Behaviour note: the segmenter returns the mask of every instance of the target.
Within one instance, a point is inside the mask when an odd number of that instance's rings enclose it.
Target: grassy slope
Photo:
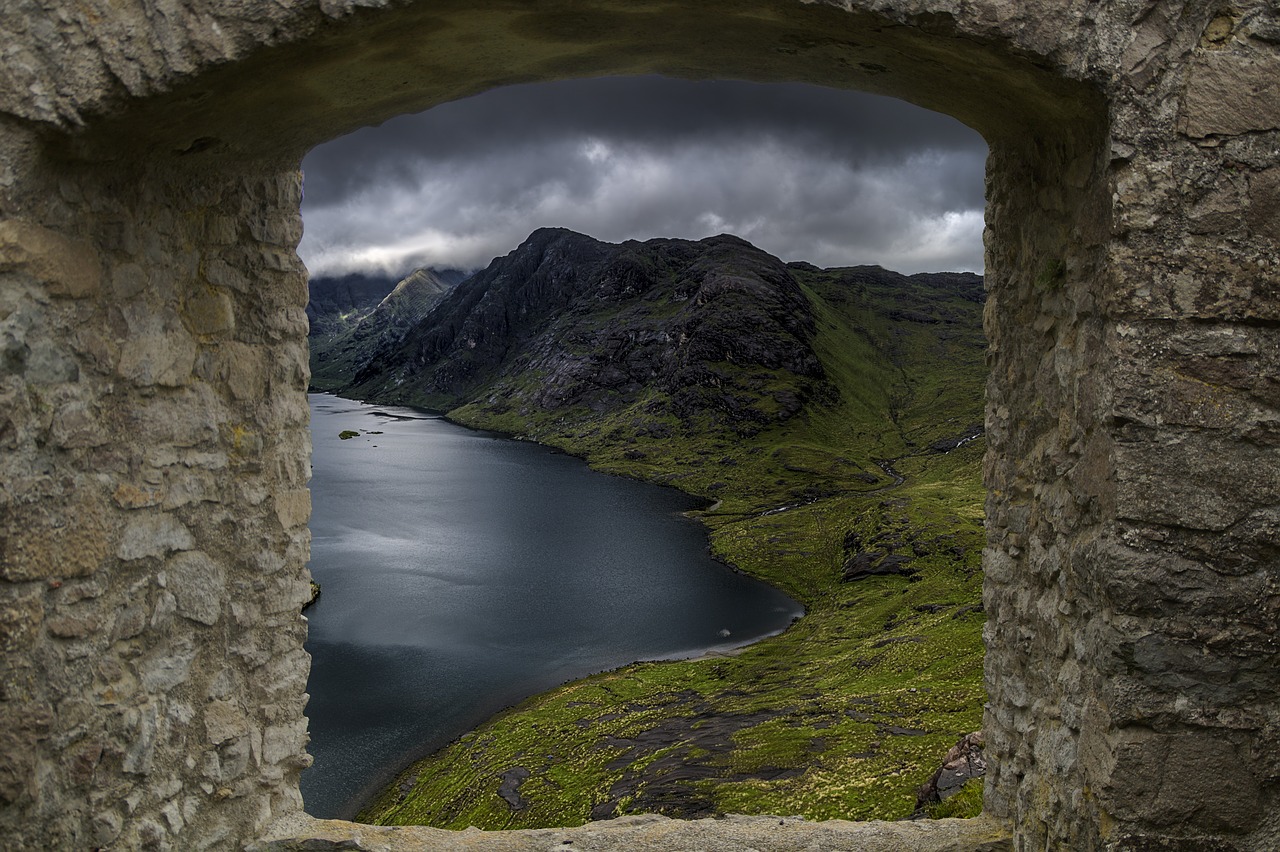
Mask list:
[[[915,791],[959,736],[980,726],[983,701],[979,558],[982,545],[981,439],[942,455],[926,451],[932,441],[956,436],[981,418],[983,345],[975,306],[955,297],[942,305],[962,326],[887,321],[885,310],[913,297],[910,292],[852,288],[835,273],[797,272],[814,306],[818,327],[817,350],[842,399],[745,440],[719,432],[654,438],[636,433],[628,411],[601,416],[524,416],[472,403],[450,413],[462,423],[524,434],[583,456],[599,469],[665,483],[721,502],[701,514],[717,556],[786,590],[804,603],[809,613],[784,634],[750,647],[737,656],[683,662],[637,664],[572,683],[510,709],[409,770],[361,815],[367,821],[504,828],[581,824],[594,816],[651,811],[691,816],[730,812],[796,814],[811,818],[898,818],[911,812]],[[900,553],[916,553],[916,577],[874,577],[851,583],[839,582],[849,532],[864,541],[895,540]],[[517,788],[525,807],[515,810],[499,793],[504,774],[519,767],[530,774]],[[907,481],[898,488],[876,463],[888,458]]]

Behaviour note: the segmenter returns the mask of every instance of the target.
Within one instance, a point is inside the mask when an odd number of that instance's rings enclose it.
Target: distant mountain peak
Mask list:
[[[309,302],[307,310],[310,321],[312,387],[331,390],[346,383],[367,361],[370,356],[403,337],[404,333],[423,319],[434,305],[468,274],[456,268],[418,268],[398,281],[389,278],[355,274],[336,278],[314,277],[309,282]]]
[[[873,265],[824,270],[804,262],[788,264],[734,234],[721,234],[697,240],[660,238],[611,244],[565,228],[538,228],[509,253],[452,287],[435,270],[418,270],[403,279],[340,345],[338,360],[312,369],[346,395],[448,411],[463,407],[483,410],[485,417],[515,416],[523,422],[587,423],[597,416],[626,416],[636,429],[720,429],[748,436],[799,414],[811,403],[831,404],[839,395],[815,346],[818,325],[814,305],[824,301],[826,310],[874,312],[885,323],[946,327],[966,319],[971,311],[958,305],[982,300],[981,278],[964,272],[904,276]],[[335,356],[323,352],[315,357],[322,362]]]

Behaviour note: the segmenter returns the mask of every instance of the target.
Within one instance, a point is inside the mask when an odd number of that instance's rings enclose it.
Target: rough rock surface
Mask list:
[[[1280,832],[1280,576],[1280,383],[1280,273],[1280,125],[1276,95],[1280,10],[1269,0],[830,0],[744,0],[735,4],[575,0],[559,4],[389,0],[187,0],[176,2],[9,0],[0,19],[0,648],[0,830],[10,848],[239,848],[301,805],[296,778],[306,762],[304,620],[308,539],[305,274],[294,252],[300,234],[298,161],[308,148],[345,131],[508,82],[631,72],[799,81],[893,94],[959,117],[988,139],[986,325],[991,350],[987,416],[987,813],[1010,824],[1018,849],[1273,849]],[[737,829],[710,825],[689,846],[751,846]],[[199,592],[176,590],[179,575],[198,577]]]
[[[811,343],[815,324],[806,298],[784,263],[738,238],[724,235],[699,241],[662,239],[613,245],[564,229],[538,229],[517,249],[464,281],[413,328],[371,352],[342,394],[382,402],[418,403],[444,411],[481,397],[492,410],[519,408],[557,414],[575,408],[594,412],[617,411],[646,399],[644,415],[654,429],[670,430],[669,417],[690,428],[725,427],[746,435],[798,413],[808,398],[830,391]]]
[[[967,782],[985,776],[987,764],[984,754],[985,739],[982,732],[978,731],[966,735],[947,752],[939,769],[917,792],[916,813],[922,812],[930,805],[938,803],[959,792]]]
[[[814,852],[1009,852],[1013,849],[1007,826],[989,819],[857,823],[835,820],[815,823],[796,818],[730,816],[722,819],[678,820],[647,814],[594,822],[577,828],[493,832],[474,829],[458,832],[420,827],[379,827],[305,818],[281,822],[270,838],[248,847],[248,852],[318,852],[343,849],[376,852],[523,852],[530,850],[586,850],[592,852],[792,852],[799,849]]]
[[[394,347],[466,274],[460,270],[422,268],[414,271],[399,281],[358,274],[329,278],[311,278],[308,282],[308,305],[311,387],[318,390],[332,390],[348,382],[353,374],[362,369],[384,349]]]

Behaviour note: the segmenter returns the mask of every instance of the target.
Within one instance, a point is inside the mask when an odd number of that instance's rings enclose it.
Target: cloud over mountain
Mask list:
[[[689,81],[644,77],[562,81],[502,88],[369,128],[318,147],[304,160],[306,234],[298,250],[314,274],[378,269],[397,275],[422,265],[476,268],[515,247],[534,227],[568,227],[607,241],[665,236],[695,239],[723,232],[736,234],[785,259],[804,259],[824,266],[875,263],[904,272],[947,269],[982,270],[983,166],[987,148],[979,135],[952,119],[890,98],[796,84]]]

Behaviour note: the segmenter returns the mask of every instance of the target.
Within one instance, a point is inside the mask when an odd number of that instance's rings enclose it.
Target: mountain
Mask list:
[[[312,387],[327,390],[345,383],[370,354],[388,345],[423,319],[435,303],[467,276],[462,270],[419,268],[399,281],[383,276],[354,274],[338,277],[319,277],[310,279],[307,313],[311,323],[310,336]]]
[[[396,280],[387,276],[374,274],[353,273],[340,276],[323,276],[311,277],[308,282],[309,298],[306,311],[310,324],[310,336],[314,338],[344,328],[348,318],[355,314],[362,316],[389,294],[396,284]]]
[[[733,236],[606,244],[567,230],[542,230],[443,297],[420,322],[368,356],[340,394],[442,410],[455,422],[525,436],[582,457],[595,469],[671,485],[708,501],[694,516],[707,527],[713,555],[801,600],[807,614],[785,632],[732,655],[688,662],[632,664],[529,699],[405,771],[363,812],[364,821],[487,828],[563,826],[636,812],[699,818],[731,813],[793,813],[809,819],[900,819],[913,813],[918,789],[957,740],[981,726],[982,689],[983,395],[986,378],[982,278],[961,272],[903,276],[872,265],[823,270],[808,263],[785,263]],[[980,782],[966,793],[964,813],[980,811]]]
[[[343,361],[347,381],[327,385],[346,396],[461,413],[467,422],[536,436],[570,431],[575,424],[607,424],[622,437],[725,432],[745,437],[786,422],[814,404],[828,408],[848,394],[896,419],[911,393],[886,394],[907,359],[925,357],[903,349],[918,344],[902,327],[934,327],[920,346],[934,346],[962,327],[979,356],[984,344],[974,325],[983,298],[982,277],[964,272],[903,276],[872,265],[824,271],[808,263],[785,263],[737,237],[722,235],[697,241],[666,239],[608,244],[565,229],[539,229],[515,250],[458,285],[410,328],[402,315],[393,333],[365,343],[359,362]],[[853,320],[860,357],[815,349],[819,315],[834,314],[827,322]],[[935,436],[938,441],[957,440],[967,423]],[[832,369],[857,374],[832,377]]]
[[[747,435],[798,413],[808,399],[831,393],[811,344],[815,322],[804,292],[782,262],[737,237],[721,236],[698,241],[663,239],[612,245],[563,229],[540,229],[515,250],[464,282],[400,342],[370,358],[342,393],[446,410],[483,397],[494,415],[513,409],[524,415],[574,420],[629,408],[653,429],[724,427]]]

